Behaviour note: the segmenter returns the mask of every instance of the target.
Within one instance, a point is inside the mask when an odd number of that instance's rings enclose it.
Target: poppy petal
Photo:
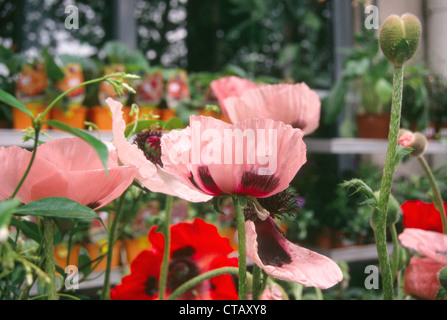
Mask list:
[[[245,222],[246,234],[246,241],[247,245],[246,249],[247,257],[272,276],[283,280],[300,283],[305,286],[313,286],[321,289],[325,289],[333,286],[343,279],[342,271],[336,263],[330,259],[320,254],[299,246],[285,239],[271,217],[264,221],[258,220],[255,222],[249,220]]]

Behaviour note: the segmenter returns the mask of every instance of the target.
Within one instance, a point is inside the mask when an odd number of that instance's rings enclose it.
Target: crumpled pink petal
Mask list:
[[[246,194],[258,197],[266,197],[277,193],[287,188],[299,169],[306,161],[306,146],[302,139],[303,132],[279,121],[261,118],[254,118],[232,125],[211,117],[197,116],[190,116],[190,126],[181,130],[174,130],[162,136],[161,140],[162,154],[161,158],[165,169],[184,183],[205,193],[215,196],[225,194]],[[237,132],[253,132],[256,136],[251,142],[257,142],[252,149],[246,141],[242,143],[242,149],[236,148],[236,140],[231,141],[229,134]],[[242,182],[243,175],[248,173],[261,174],[267,180],[274,181],[275,185],[266,183],[262,186],[269,188],[263,190],[257,190],[256,180],[244,186]],[[210,154],[219,156],[212,160],[206,160],[202,154],[207,154],[206,150],[213,150]],[[270,136],[274,145],[268,150],[262,150],[261,146],[269,145]],[[226,160],[225,156],[230,155],[225,146],[226,142],[233,157]],[[263,156],[267,154],[265,163],[259,160],[258,154]],[[257,138],[258,129],[260,133],[259,137],[264,137],[265,144]],[[204,182],[202,170],[206,170],[207,178]],[[212,138],[206,139],[207,134],[212,134]],[[250,156],[254,158],[249,161]]]
[[[435,300],[440,286],[438,278],[438,273],[444,266],[429,258],[412,257],[405,271],[404,280],[404,293],[424,299]]]
[[[420,254],[426,257],[431,259],[436,262],[445,266],[447,265],[447,235],[437,232],[413,228],[405,228],[403,232],[398,237],[400,241],[403,246],[416,251]]]
[[[273,219],[270,217],[263,221],[258,220],[255,225],[254,221],[249,220],[245,222],[246,239],[246,251],[247,257],[261,268],[268,274],[276,278],[288,281],[299,283],[305,286],[312,286],[322,289],[326,289],[335,285],[343,279],[343,275],[339,266],[332,260],[320,254],[297,245],[285,239],[276,225]],[[267,259],[260,257],[260,251],[264,251],[264,256],[269,255],[268,260],[272,261],[272,264],[264,263]],[[280,257],[286,253],[291,259],[290,263],[285,263],[283,258]],[[259,247],[260,239],[264,244],[264,248]],[[262,234],[259,233],[262,229]]]
[[[241,78],[234,76],[228,76],[213,80],[210,84],[211,88],[218,100],[221,108],[224,115],[228,117],[225,105],[225,99],[233,96],[238,97],[242,95],[246,90],[250,89],[257,88],[257,84],[247,79]]]
[[[184,199],[191,202],[205,202],[211,199],[211,197],[195,190],[189,187],[168,173],[162,168],[156,166],[145,157],[144,152],[135,145],[128,142],[124,134],[126,126],[125,122],[123,118],[122,104],[109,97],[106,101],[110,108],[112,113],[113,125],[113,145],[115,146],[118,156],[120,162],[126,165],[133,166],[137,168],[136,180],[153,192],[164,193]]]
[[[95,150],[86,142],[78,138],[64,138],[52,140],[38,147],[32,167],[25,181],[16,196],[24,203],[47,197],[66,197],[93,208],[97,209],[107,204],[121,195],[133,181],[136,171],[133,167],[119,166],[111,153],[108,163],[108,177]],[[9,198],[18,184],[26,169],[31,157],[31,152],[14,146],[7,148],[0,148],[0,178],[2,182],[0,186],[0,199]]]
[[[263,85],[253,89],[246,90],[239,96],[231,96],[224,100],[223,105],[230,120],[235,123],[254,117],[259,117],[277,120],[301,129],[302,129],[307,136],[318,128],[320,118],[321,102],[317,93],[310,89],[304,82],[296,84],[285,84]]]

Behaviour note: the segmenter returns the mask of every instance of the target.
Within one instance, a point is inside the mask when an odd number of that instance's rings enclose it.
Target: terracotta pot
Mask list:
[[[107,244],[99,243],[85,243],[81,245],[87,250],[87,251],[91,260],[94,260],[107,252]],[[120,262],[120,253],[122,245],[122,241],[117,241],[113,247],[112,256],[111,268],[113,269],[119,266]],[[104,256],[99,264],[95,267],[94,271],[105,271],[107,264],[107,256]],[[96,261],[92,263],[92,269],[98,262]]]
[[[167,121],[171,119],[172,118],[177,116],[176,111],[172,109],[167,108],[160,111],[162,111],[162,115],[161,117],[163,121]]]
[[[317,242],[317,246],[322,249],[327,250],[328,250],[334,247],[333,243],[333,239],[332,230],[329,228],[328,227],[324,227],[321,231],[316,240]]]
[[[162,110],[158,108],[155,106],[140,106],[139,109],[139,119],[161,119],[162,117]],[[134,122],[134,118],[130,120]]]
[[[16,108],[12,108],[13,122],[13,128],[15,129],[22,130],[32,126],[32,121],[30,117],[30,116]],[[35,118],[37,116],[37,114],[41,113],[45,110],[46,106],[41,104],[27,103],[23,104],[29,109]],[[43,120],[47,120],[51,117],[48,113]],[[48,125],[44,124],[43,126],[42,124],[42,129],[48,129]]]
[[[88,115],[89,121],[93,123],[97,126],[99,130],[112,130],[112,116],[111,112],[109,108],[105,106],[93,106],[89,111]]]
[[[143,236],[138,238],[132,239],[128,239],[124,240],[124,247],[126,252],[127,262],[130,266],[133,261],[139,254],[145,250],[149,250],[150,248],[150,244],[147,236]]]
[[[55,246],[54,251],[54,255],[56,262],[57,265],[64,269],[67,267],[68,247],[66,244],[63,244]],[[77,244],[73,245],[70,251],[70,256],[68,261],[68,265],[73,265],[77,266],[78,264],[78,260],[80,249],[80,244]]]
[[[85,125],[84,123],[87,117],[87,113],[88,111],[87,107],[83,106],[70,106],[68,110],[64,111],[58,108],[52,109],[51,119],[59,121],[76,128],[80,129],[84,129]],[[58,128],[53,128],[56,129]]]
[[[388,137],[390,118],[390,114],[363,114],[361,115],[357,115],[357,125],[358,137],[362,138],[387,139]]]
[[[93,123],[97,126],[99,130],[112,130],[113,125],[112,124],[112,114],[110,109],[106,106],[93,106],[88,112],[88,117],[89,121]],[[131,108],[129,107],[123,107],[123,118],[126,124],[131,123],[130,119],[129,121]]]

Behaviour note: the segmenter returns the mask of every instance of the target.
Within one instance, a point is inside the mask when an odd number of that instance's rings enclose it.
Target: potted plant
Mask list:
[[[429,127],[429,111],[428,90],[426,80],[431,71],[422,65],[416,64],[418,65],[410,65],[405,68],[405,74],[403,91],[401,127],[411,129],[409,130],[422,132]]]
[[[372,31],[368,30],[356,36],[356,46],[349,48],[345,51],[347,55],[345,60],[343,74],[341,78],[336,82],[323,102],[323,118],[326,123],[335,121],[344,110],[344,119],[341,125],[341,136],[354,136],[356,130],[359,138],[387,138],[388,132],[392,93],[391,68],[388,62],[379,50],[377,39]],[[352,115],[354,113],[356,123],[353,122]]]
[[[432,71],[426,78],[426,83],[428,91],[429,117],[433,131],[431,136],[429,137],[433,137],[440,133],[443,128],[447,128],[447,79],[443,76]]]
[[[85,86],[83,86],[70,92],[67,96],[66,102],[62,104],[62,107],[52,109],[52,119],[59,121],[80,129],[84,129],[84,124],[87,114],[87,108],[82,104],[85,97]],[[55,86],[60,92],[64,92],[84,82],[84,78],[81,65],[77,63],[69,63],[63,68],[64,78],[56,82]]]

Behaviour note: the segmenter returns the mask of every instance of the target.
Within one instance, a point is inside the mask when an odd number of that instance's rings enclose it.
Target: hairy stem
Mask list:
[[[374,231],[380,267],[381,267],[384,299],[389,300],[393,299],[393,278],[386,242],[386,224],[388,207],[395,169],[395,164],[398,142],[398,134],[400,127],[403,81],[403,67],[395,66],[393,78],[393,93],[389,131],[388,140],[388,146],[381,184],[377,215],[374,224]]]
[[[439,212],[441,216],[442,227],[444,235],[445,234],[447,234],[447,219],[443,201],[440,191],[435,178],[428,164],[423,156],[424,155],[421,155],[417,157],[428,177],[432,188],[434,199],[435,206],[436,208]]]
[[[45,244],[45,257],[46,273],[49,277],[48,290],[48,300],[57,300],[56,292],[55,279],[55,262],[54,255],[53,232],[53,221],[51,217],[43,217],[44,238]]]
[[[169,195],[166,196],[165,215],[165,219],[163,227],[163,232],[165,240],[164,254],[163,257],[159,281],[159,299],[164,301],[165,297],[166,287],[167,281],[169,264],[170,254],[170,230],[171,210],[173,201],[173,197]]]
[[[113,255],[113,249],[115,242],[115,234],[116,228],[122,209],[125,197],[127,190],[121,195],[118,205],[111,227],[109,229],[107,248],[107,259],[104,280],[102,295],[102,300],[110,299],[110,281],[111,267]]]
[[[238,237],[238,249],[239,257],[238,261],[239,267],[239,283],[238,287],[239,295],[239,300],[246,300],[246,244],[245,223],[245,219],[243,211],[240,205],[239,199],[237,195],[233,195],[233,201],[235,210],[237,227]]]

